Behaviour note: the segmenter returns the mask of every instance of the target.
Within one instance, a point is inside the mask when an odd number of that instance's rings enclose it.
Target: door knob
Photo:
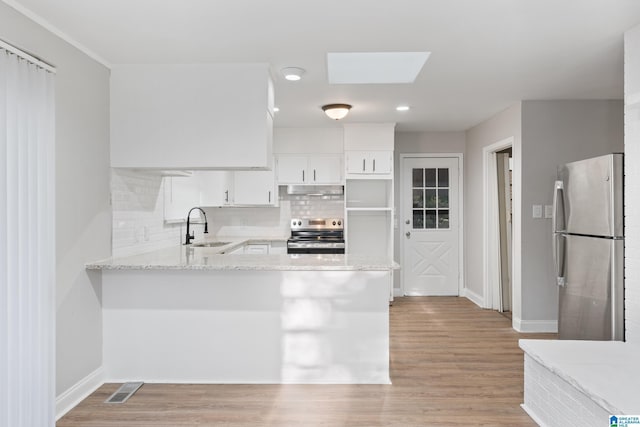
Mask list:
[[[410,220],[407,219],[405,222],[405,224],[409,225],[410,224]]]
[[[410,230],[409,232],[408,230],[405,234],[407,238],[410,238],[411,234]]]

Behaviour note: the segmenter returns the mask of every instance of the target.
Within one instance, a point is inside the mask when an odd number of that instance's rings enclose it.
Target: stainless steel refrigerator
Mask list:
[[[624,275],[623,154],[611,154],[604,156],[565,164],[559,168],[554,190],[553,241],[553,252],[556,268],[559,297],[558,330],[560,339],[591,340],[624,340]]]

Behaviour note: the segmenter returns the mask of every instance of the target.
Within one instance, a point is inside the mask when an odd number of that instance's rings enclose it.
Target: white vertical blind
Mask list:
[[[0,427],[55,426],[55,385],[54,343],[55,337],[55,174],[54,74],[0,46]]]

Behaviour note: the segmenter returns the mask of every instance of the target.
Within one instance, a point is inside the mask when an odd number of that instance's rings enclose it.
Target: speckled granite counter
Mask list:
[[[85,265],[101,294],[103,331],[103,368],[106,382],[133,381],[183,383],[222,383],[389,384],[389,301],[393,284],[393,271],[399,265],[389,259],[352,255],[228,254],[244,244],[273,243],[277,239],[221,238],[226,244],[216,247],[178,246],[137,255],[107,259]]]
[[[223,254],[246,243],[264,241],[259,239],[250,239],[240,240],[224,239],[228,244],[223,246],[213,247],[178,246],[132,256],[111,258],[86,264],[86,268],[92,270],[286,270],[293,271],[297,270],[360,271],[385,271],[400,268],[397,263],[386,258],[360,255],[303,255],[271,254],[266,255],[250,254]]]

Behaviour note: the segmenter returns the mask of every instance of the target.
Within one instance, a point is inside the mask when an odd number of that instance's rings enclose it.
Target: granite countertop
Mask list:
[[[114,257],[86,264],[85,268],[91,270],[302,270],[385,271],[401,268],[396,262],[385,257],[375,257],[364,255],[342,254],[324,254],[320,255],[306,254],[297,255],[281,254],[229,254],[225,253],[246,244],[287,240],[276,238],[233,238],[221,237],[216,240],[229,243],[216,247],[202,247],[181,245],[130,256]],[[217,239],[208,239],[208,243]]]

